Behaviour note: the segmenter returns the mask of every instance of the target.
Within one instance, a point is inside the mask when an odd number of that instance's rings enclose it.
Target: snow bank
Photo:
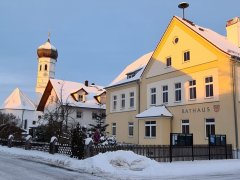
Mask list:
[[[19,157],[27,159],[53,164],[62,167],[78,171],[92,174],[96,174],[100,176],[107,177],[113,177],[117,179],[147,179],[152,178],[157,179],[161,177],[170,178],[197,175],[202,175],[218,173],[232,172],[240,170],[240,160],[216,160],[188,161],[182,162],[164,163],[160,163],[150,159],[143,156],[138,155],[130,151],[119,151],[113,152],[101,153],[93,157],[83,160],[79,160],[68,157],[68,156],[56,154],[52,155],[45,152],[30,150],[29,151],[17,148],[9,148],[0,146],[0,154],[10,154]]]

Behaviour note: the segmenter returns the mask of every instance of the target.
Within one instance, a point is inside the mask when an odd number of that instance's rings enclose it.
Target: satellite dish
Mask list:
[[[178,8],[183,9],[183,20],[185,18],[184,15],[184,9],[190,6],[189,5],[187,2],[183,2],[179,4],[178,7]]]

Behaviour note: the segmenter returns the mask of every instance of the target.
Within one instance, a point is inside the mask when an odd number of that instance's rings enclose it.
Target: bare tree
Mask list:
[[[59,140],[60,140],[66,136],[70,137],[70,129],[72,129],[72,125],[75,121],[75,119],[71,116],[75,111],[74,104],[69,101],[69,95],[66,99],[63,94],[64,88],[64,83],[63,83],[60,90],[59,97],[51,97],[51,102],[44,110],[44,114],[41,119],[42,121],[42,126],[48,126],[45,128],[47,128],[49,132],[45,132],[47,135],[48,133],[50,137],[54,135],[55,136],[57,136]]]

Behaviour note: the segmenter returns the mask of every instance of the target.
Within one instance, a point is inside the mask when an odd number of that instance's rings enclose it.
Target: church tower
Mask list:
[[[37,79],[36,88],[35,90],[37,94],[41,94],[42,95],[46,87],[49,80],[50,79],[54,79],[55,77],[55,65],[57,61],[58,54],[57,50],[50,42],[50,38],[48,38],[47,42],[46,42],[42,45],[38,47],[37,51],[38,57],[38,68]]]

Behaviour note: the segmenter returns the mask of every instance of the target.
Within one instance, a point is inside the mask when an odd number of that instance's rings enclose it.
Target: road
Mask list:
[[[108,180],[112,179],[125,180],[150,180],[148,179],[155,180],[183,180],[181,179],[188,180],[203,180],[201,179],[208,180],[236,180],[240,179],[240,175],[239,171],[233,171],[226,173],[220,173],[200,175],[182,176],[175,176],[173,171],[173,175],[164,177],[164,175],[160,177],[156,177],[150,176],[151,177],[130,176],[126,175],[121,177],[113,177],[103,178],[99,177],[89,174],[68,170],[63,168],[55,167],[52,165],[34,161],[24,159],[20,157],[15,156],[11,156],[8,154],[0,154],[0,180]]]
[[[103,178],[98,177],[91,175],[72,171],[61,168],[59,168],[45,164],[32,161],[26,160],[16,157],[12,157],[9,155],[4,154],[0,154],[0,180],[81,180],[103,180]]]

